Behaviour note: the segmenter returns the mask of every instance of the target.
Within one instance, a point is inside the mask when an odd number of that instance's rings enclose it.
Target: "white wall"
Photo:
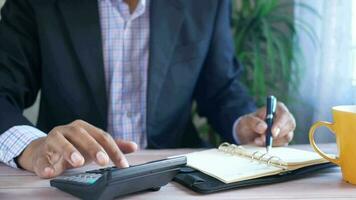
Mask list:
[[[28,118],[33,124],[36,124],[37,122],[37,120],[39,108],[40,99],[38,94],[38,96],[37,99],[34,105],[31,107],[25,110],[23,114],[24,114],[24,116]]]
[[[0,0],[0,10],[3,5],[5,1],[6,0]],[[1,16],[0,18],[1,20]]]
[[[39,98],[37,98],[37,100],[35,104],[30,108],[25,110],[24,113],[24,114],[31,122],[35,124],[37,121],[38,112],[39,104]],[[2,7],[5,1],[6,0],[0,0],[0,8]]]

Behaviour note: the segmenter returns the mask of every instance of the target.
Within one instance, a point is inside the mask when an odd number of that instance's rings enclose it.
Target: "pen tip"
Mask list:
[[[271,149],[271,146],[269,146],[266,148],[267,152],[268,154]]]

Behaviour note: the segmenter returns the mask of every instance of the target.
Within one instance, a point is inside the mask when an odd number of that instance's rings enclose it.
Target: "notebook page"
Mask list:
[[[269,153],[267,154],[270,156],[274,156],[278,157],[285,163],[289,166],[297,165],[304,166],[311,164],[313,164],[324,163],[328,161],[326,160],[317,154],[318,153],[302,150],[285,147],[273,147]],[[252,155],[252,153],[258,151],[262,153],[266,153],[266,149],[264,147],[260,147],[250,146],[245,145],[244,148],[247,151]]]
[[[265,164],[259,163],[256,161],[251,161],[250,159],[236,155],[232,155],[221,151],[217,149],[212,149],[203,151],[191,153],[186,155],[187,159],[187,166],[191,167],[211,176],[220,180],[225,183],[230,183],[238,181],[246,180],[269,175],[277,174],[283,171],[283,169],[276,167],[272,166],[268,166]]]

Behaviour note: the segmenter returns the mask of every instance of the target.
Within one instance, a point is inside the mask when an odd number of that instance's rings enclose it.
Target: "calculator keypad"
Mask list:
[[[103,174],[87,173],[81,173],[83,174],[72,175],[74,176],[60,177],[56,179],[58,179],[73,182],[81,183],[91,185],[89,184],[94,184],[102,175]]]

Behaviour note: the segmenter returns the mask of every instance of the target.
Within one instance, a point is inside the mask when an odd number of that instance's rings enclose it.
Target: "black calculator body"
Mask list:
[[[111,199],[128,194],[146,190],[150,190],[157,191],[163,186],[170,182],[179,171],[181,167],[186,166],[186,157],[182,156],[182,157],[171,158],[129,167],[130,168],[121,169],[114,167],[105,168],[101,169],[88,171],[83,173],[67,176],[58,177],[50,181],[50,185],[82,199]]]

